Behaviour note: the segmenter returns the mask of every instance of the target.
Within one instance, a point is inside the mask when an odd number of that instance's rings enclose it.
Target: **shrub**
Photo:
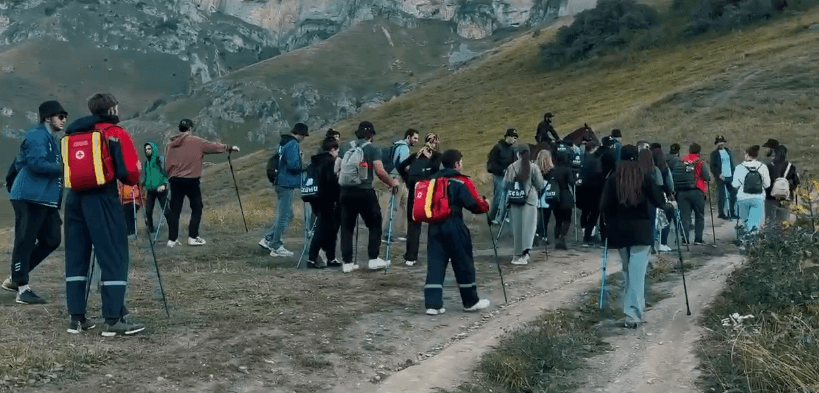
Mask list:
[[[659,13],[648,5],[639,4],[633,0],[600,0],[595,8],[584,11],[577,15],[574,22],[570,26],[566,26],[559,29],[555,41],[542,45],[542,52],[549,63],[558,66],[578,60],[603,54],[614,48],[622,47],[633,40],[635,36],[641,36],[640,32],[645,31],[657,25],[659,21]]]

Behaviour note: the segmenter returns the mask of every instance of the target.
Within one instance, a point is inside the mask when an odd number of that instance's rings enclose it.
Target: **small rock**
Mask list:
[[[106,374],[107,379],[108,378],[112,378],[114,376],[111,374]]]
[[[813,24],[808,27],[808,30],[815,31],[819,31],[819,24]]]
[[[157,376],[157,380],[158,382],[162,382],[166,379],[161,376],[159,376],[158,378]]]

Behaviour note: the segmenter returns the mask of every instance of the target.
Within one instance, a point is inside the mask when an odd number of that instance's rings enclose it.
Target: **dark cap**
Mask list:
[[[511,128],[507,129],[504,137],[519,137],[518,132],[515,128]]]
[[[308,127],[306,124],[302,123],[296,123],[292,130],[291,131],[292,134],[297,135],[309,136],[309,132]]]
[[[722,143],[726,143],[727,142],[724,136],[722,135],[716,136],[714,144]]]
[[[371,122],[367,121],[363,121],[359,124],[358,129],[358,131],[365,132],[371,132],[374,136],[376,133],[376,131],[373,124]]]
[[[775,148],[780,145],[779,144],[778,140],[774,139],[769,139],[761,146],[767,148],[771,148],[771,149]]]
[[[554,116],[551,112],[547,112],[544,114],[544,118],[547,119],[554,117]]]
[[[59,114],[63,114],[67,115],[67,113],[58,101],[47,101],[42,103],[39,107],[39,113],[41,121],[45,120],[45,119]]]
[[[621,138],[622,136],[621,130],[619,129],[613,129],[611,132],[611,136],[617,138]]]
[[[632,145],[625,145],[621,150],[620,159],[623,161],[632,161],[637,159],[639,155],[639,150],[636,146]]]
[[[184,119],[182,120],[181,120],[178,127],[179,127],[180,131],[184,131],[187,130],[192,129],[194,125],[192,120],[188,119]]]

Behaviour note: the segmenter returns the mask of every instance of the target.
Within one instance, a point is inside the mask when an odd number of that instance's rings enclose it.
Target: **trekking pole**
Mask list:
[[[716,236],[715,231],[715,227],[713,210],[713,201],[711,196],[711,192],[710,183],[707,183],[708,195],[709,202],[712,231],[714,243],[714,246],[718,245],[717,244]]]
[[[317,223],[318,217],[316,217],[312,225],[311,230],[307,234],[308,236],[304,244],[302,252],[294,268],[298,269],[305,254],[314,237]]]
[[[608,240],[607,237],[604,241],[604,246],[602,262],[601,277],[601,287],[599,299],[599,309],[602,310],[603,308],[605,292],[606,292],[605,288],[606,284],[607,268],[607,263],[608,255],[607,248]]]
[[[679,231],[675,231],[676,236],[678,245],[677,247],[680,266],[683,282],[687,311],[687,315],[691,315],[688,296],[687,292],[687,288],[686,281],[684,273],[684,263],[682,254],[681,247],[679,247],[680,241],[680,235]],[[674,209],[676,210],[679,218],[679,209]],[[677,226],[681,226],[681,223]]]
[[[244,225],[246,232],[250,232],[249,231],[243,210],[242,202],[240,196],[237,182],[235,176],[234,170],[232,165],[231,156],[230,157],[231,152],[229,150],[228,155],[228,161],[230,170],[233,180],[237,196],[239,203],[240,209],[242,216]]]
[[[493,248],[495,259],[497,266],[504,295],[505,303],[508,303],[508,300],[504,282],[502,270],[498,254],[497,244],[494,237],[491,232],[491,222],[489,222],[490,236],[493,242]]]
[[[169,190],[168,194],[165,199],[165,202],[161,211],[161,214],[159,223],[156,229],[156,232],[153,240],[154,244],[157,241],[161,228],[162,223],[165,218],[165,212],[170,200],[170,192]]]
[[[387,264],[384,270],[386,275],[390,265],[390,255],[392,239],[392,227],[394,214],[395,196],[394,192],[391,196],[389,206],[389,215],[387,235],[387,240],[388,240],[386,245],[385,256]]]
[[[158,281],[167,317],[170,319],[170,315],[168,305],[161,278],[160,272],[156,255],[154,247],[154,243],[150,240],[150,234],[148,234],[147,238],[154,262]],[[143,213],[147,221],[147,209],[143,209]]]
[[[355,239],[354,246],[353,265],[357,264],[358,249],[357,245],[358,243],[359,231],[358,216],[356,216],[355,226]]]
[[[497,233],[496,237],[493,237],[493,238],[495,242],[499,242],[499,238],[500,238],[505,221],[509,214],[509,207],[507,204],[507,206],[501,221],[498,233]],[[490,227],[490,235],[491,233],[491,225]]]
[[[134,232],[135,239],[138,239],[138,225],[137,206],[135,198],[134,201],[133,205],[134,219],[134,224],[135,234]],[[150,237],[149,234],[148,237]]]
[[[690,253],[690,248],[689,243],[687,237],[688,234],[685,232],[685,228],[683,224],[681,219],[681,215],[678,207],[675,211],[677,224],[675,229],[675,233],[679,234],[680,231],[683,231],[682,238],[685,243],[686,248]],[[678,235],[677,240],[678,249],[680,247],[680,239]]]
[[[579,241],[578,232],[578,226],[577,209],[574,203],[573,204],[572,208],[573,212],[573,216],[574,220],[573,224],[575,235],[575,241],[577,242]],[[572,185],[573,189],[573,199],[576,201],[577,196],[576,193],[576,183]]]
[[[543,227],[543,236],[545,240],[544,241],[544,252],[546,255],[546,259],[548,262],[548,238],[547,233],[548,235],[548,230],[545,218],[545,214],[542,210],[544,209],[539,209],[541,214],[541,220]]]
[[[85,305],[84,309],[87,308],[87,304],[90,293],[91,283],[93,276],[94,272],[95,258],[95,252],[93,248],[92,247],[92,251],[90,261],[90,265],[88,277],[86,286],[85,297]]]

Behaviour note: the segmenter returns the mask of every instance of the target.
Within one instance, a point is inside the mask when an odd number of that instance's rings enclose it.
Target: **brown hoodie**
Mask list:
[[[169,178],[197,178],[201,177],[203,159],[205,154],[223,153],[227,151],[229,146],[219,143],[211,142],[193,135],[187,132],[172,136],[166,150],[165,159],[166,173]]]

